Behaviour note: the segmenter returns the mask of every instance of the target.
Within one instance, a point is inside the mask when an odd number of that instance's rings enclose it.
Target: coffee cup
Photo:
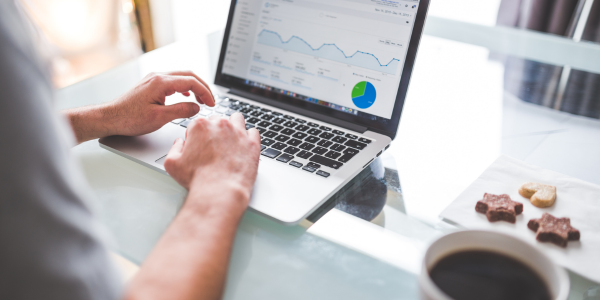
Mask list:
[[[448,234],[438,239],[430,245],[423,260],[422,269],[419,279],[419,288],[422,299],[432,300],[461,299],[546,299],[567,300],[570,286],[569,278],[565,270],[553,262],[548,256],[519,238],[498,232],[478,230],[468,230]]]

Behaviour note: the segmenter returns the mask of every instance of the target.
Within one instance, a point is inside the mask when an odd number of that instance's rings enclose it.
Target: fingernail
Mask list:
[[[198,113],[200,109],[199,105],[194,105],[193,112],[194,110],[194,114],[197,114]]]

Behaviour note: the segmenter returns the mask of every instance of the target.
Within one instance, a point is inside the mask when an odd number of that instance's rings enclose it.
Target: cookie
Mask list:
[[[533,219],[528,222],[528,228],[535,232],[536,232],[536,240],[543,242],[550,242],[562,247],[566,247],[568,241],[578,241],[580,238],[580,231],[570,226],[570,218],[557,218],[545,212],[540,219]]]
[[[531,203],[535,206],[541,208],[552,206],[555,202],[556,198],[556,187],[554,186],[531,182],[527,182],[522,185],[519,189],[519,194],[526,198],[529,198]]]
[[[487,219],[491,222],[504,221],[515,224],[516,220],[516,215],[522,214],[523,208],[523,203],[512,201],[508,194],[496,195],[485,193],[483,199],[477,202],[475,209],[478,212],[486,214]]]

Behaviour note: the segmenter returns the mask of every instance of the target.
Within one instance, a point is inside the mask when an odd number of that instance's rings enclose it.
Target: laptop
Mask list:
[[[262,147],[257,178],[249,206],[251,210],[283,224],[294,225],[306,218],[387,149],[396,134],[430,0],[232,0],[214,82],[217,87],[215,108],[202,105],[200,111],[194,118],[175,120],[153,133],[136,137],[112,136],[99,140],[101,147],[164,173],[164,159],[176,138],[184,138],[187,125],[197,119],[217,115],[226,117],[238,111],[244,115],[247,129],[256,128],[261,134]]]

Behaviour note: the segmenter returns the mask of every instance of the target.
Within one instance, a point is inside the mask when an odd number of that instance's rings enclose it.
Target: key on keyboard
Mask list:
[[[262,121],[258,123],[257,126],[265,127],[265,128],[270,126],[273,125],[269,122],[265,121]]]
[[[328,147],[332,145],[333,143],[333,142],[325,140],[322,140],[318,142],[317,145],[324,147]]]
[[[360,151],[352,148],[348,148],[342,152],[345,154],[355,155]]]
[[[277,159],[277,161],[280,161],[286,163],[293,159],[294,157],[294,156],[287,154],[284,154],[280,155]]]
[[[291,136],[298,139],[303,139],[308,136],[307,135],[307,134],[300,132],[297,132]]]
[[[330,149],[340,152],[344,150],[346,147],[342,145],[338,144],[334,144],[334,145],[330,147]]]
[[[318,147],[314,149],[313,148],[312,152],[317,154],[321,154],[321,155],[326,153],[328,150],[326,148],[320,147]]]
[[[316,136],[322,133],[322,131],[312,128],[314,129],[310,129],[307,133],[311,135],[315,135]]]
[[[276,124],[281,124],[285,122],[286,120],[287,119],[279,118],[275,118],[277,119],[273,119],[272,122]]]
[[[302,141],[297,139],[292,139],[288,141],[287,144],[294,146],[298,146],[298,145],[302,144]]]
[[[269,129],[272,131],[276,131],[276,132],[280,131],[285,127],[283,127],[279,125],[272,125]]]
[[[316,174],[326,178],[330,176],[330,174],[321,170],[318,170]]]
[[[272,159],[275,158],[281,154],[281,152],[271,148],[270,148],[260,153],[263,155]]]
[[[313,154],[307,151],[304,150],[299,153],[298,152],[298,157],[305,159],[306,159],[310,158]]]
[[[340,137],[342,136],[337,136],[333,138],[332,141],[338,143],[343,143],[348,140],[346,139],[348,138]]]
[[[299,168],[303,166],[303,164],[296,161],[291,161],[289,164],[295,167]]]
[[[262,146],[263,145],[269,146],[271,145],[276,141],[274,141],[270,139],[262,139],[261,142]]]
[[[292,154],[292,155],[295,154],[300,151],[300,149],[290,146],[291,147],[287,147],[284,151],[285,153]]]
[[[329,151],[329,152],[325,154],[326,155],[324,156],[332,159],[337,159],[340,155],[341,157],[341,153],[334,151]]]
[[[309,166],[306,166],[301,169],[309,172],[312,173],[316,171],[316,169]]]
[[[295,131],[289,128],[287,128],[283,130],[280,133],[287,135],[292,135]]]
[[[339,169],[343,164],[343,163],[315,154],[309,160],[309,161],[329,167],[335,169]]]
[[[307,143],[306,142],[304,143],[299,146],[300,148],[305,150],[309,150],[315,147],[313,144]]]
[[[278,150],[282,150],[287,147],[287,145],[283,143],[279,142],[278,142],[273,145],[272,144],[272,148],[274,148]]]
[[[287,127],[291,127],[292,128],[297,126],[299,124],[291,121],[289,121],[283,124],[283,125]]]
[[[278,133],[273,131],[268,131],[264,133],[263,136],[268,138],[272,138],[278,135]]]
[[[346,147],[347,146],[360,150],[364,149],[367,145],[363,143],[358,142],[353,140],[350,140],[345,143]]]
[[[325,132],[321,134],[320,133],[319,137],[325,139],[330,139],[335,136],[334,135],[334,134],[326,132]]]
[[[309,127],[305,125],[300,125],[295,128],[295,129],[299,131],[303,131],[302,132],[307,130],[311,127]]]
[[[305,141],[311,143],[317,143],[320,139],[314,136],[310,136],[306,138]]]
[[[280,135],[276,137],[275,140],[280,142],[284,142],[288,140],[291,137],[284,135]]]

